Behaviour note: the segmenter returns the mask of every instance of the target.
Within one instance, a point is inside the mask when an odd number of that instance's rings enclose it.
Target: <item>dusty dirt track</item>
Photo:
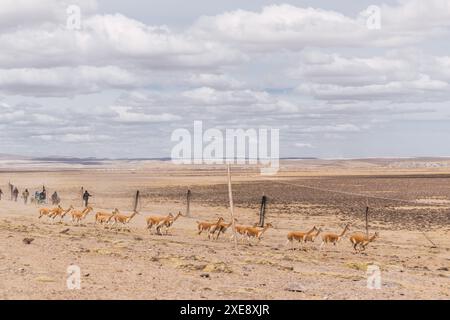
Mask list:
[[[44,183],[51,191],[57,189],[63,199],[63,206],[81,206],[77,191],[83,186],[95,195],[92,203],[96,209],[110,209],[117,207],[124,211],[131,210],[133,193],[139,189],[143,196],[140,206],[141,214],[131,224],[131,232],[106,229],[94,226],[92,213],[82,226],[37,220],[37,206],[1,200],[0,208],[0,298],[7,299],[308,299],[448,299],[450,295],[450,239],[449,235],[450,179],[446,172],[423,170],[405,175],[405,171],[387,172],[381,168],[346,168],[344,172],[318,168],[307,171],[282,171],[276,179],[285,182],[416,201],[418,205],[371,200],[371,230],[380,232],[380,239],[369,245],[364,254],[354,254],[347,237],[336,247],[326,247],[321,253],[318,249],[319,241],[307,247],[307,251],[287,249],[284,244],[288,230],[305,230],[315,225],[329,231],[340,232],[345,223],[351,223],[351,231],[364,230],[363,214],[365,199],[304,189],[272,181],[263,181],[256,171],[235,170],[234,193],[239,223],[250,224],[256,222],[259,202],[263,191],[270,199],[267,221],[275,225],[276,229],[269,229],[259,245],[242,244],[235,250],[227,235],[214,242],[195,234],[196,220],[214,220],[221,215],[229,220],[227,204],[225,177],[222,170],[173,169],[163,164],[147,164],[135,170],[126,167],[65,170],[0,172],[0,184],[5,193],[7,181],[34,190]],[[151,213],[164,214],[185,210],[184,193],[188,187],[193,193],[192,218],[179,218],[168,236],[158,236],[145,230],[145,216]],[[381,268],[382,290],[366,289],[366,269],[372,263]],[[72,264],[80,266],[82,277],[81,290],[67,290],[67,267]],[[34,238],[33,243],[26,245],[23,238]],[[437,245],[434,249],[422,232]]]

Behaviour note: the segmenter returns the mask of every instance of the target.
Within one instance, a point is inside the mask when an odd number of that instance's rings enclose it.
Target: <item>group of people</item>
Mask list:
[[[10,183],[9,182],[10,193],[11,197],[10,198],[11,201],[13,201],[17,202],[18,200],[19,195],[19,191],[17,187],[16,187]],[[28,189],[25,189],[25,190],[22,194],[25,200],[25,203],[29,202],[28,201],[29,193]],[[1,188],[0,189],[0,200],[2,200],[3,194],[4,194]]]
[[[18,201],[19,197],[19,189],[15,186],[10,183],[9,182],[10,194],[10,200],[16,202]],[[28,204],[28,203],[30,199],[30,193],[28,189],[26,189],[22,192],[22,196],[24,203],[24,204]],[[2,200],[4,194],[1,188],[0,189],[0,200]],[[43,187],[43,192],[45,195],[45,187]],[[57,195],[56,191],[55,194]]]
[[[37,201],[39,203],[47,203],[47,191],[44,185],[41,192],[36,191],[34,197],[34,201]],[[9,184],[11,198],[9,200],[17,202],[19,195],[19,189],[15,186],[10,183]],[[83,202],[86,208],[89,203],[89,199],[93,196],[89,192],[82,187],[81,191]],[[61,200],[56,190],[52,195],[50,199],[52,205],[60,205]],[[29,203],[30,197],[30,193],[28,189],[25,189],[22,193],[22,197],[25,205]],[[4,194],[0,187],[0,202]]]

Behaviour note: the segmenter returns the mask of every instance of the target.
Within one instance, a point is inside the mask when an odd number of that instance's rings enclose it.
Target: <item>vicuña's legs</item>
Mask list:
[[[320,252],[322,250],[325,243],[325,241],[322,241],[320,246],[319,248]]]

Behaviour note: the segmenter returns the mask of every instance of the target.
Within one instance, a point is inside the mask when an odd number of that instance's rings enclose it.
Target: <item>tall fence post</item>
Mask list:
[[[369,227],[368,223],[369,207],[369,200],[367,197],[366,207],[365,216],[366,232],[366,236],[369,237]]]
[[[138,205],[139,201],[140,193],[139,189],[136,193],[134,205],[134,211],[137,212]]]
[[[266,207],[267,201],[267,197],[263,194],[261,203],[260,212],[260,216],[259,227],[264,227],[265,217]]]
[[[187,217],[190,217],[190,207],[191,195],[191,191],[192,190],[188,189],[187,194],[187,199],[186,214]]]

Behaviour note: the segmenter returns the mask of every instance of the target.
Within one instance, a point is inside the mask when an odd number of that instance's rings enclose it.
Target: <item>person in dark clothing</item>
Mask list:
[[[51,198],[52,204],[53,205],[58,205],[60,203],[60,199],[56,191],[52,194]]]
[[[13,199],[16,203],[18,198],[19,192],[19,191],[17,187],[15,187],[13,191]]]
[[[42,203],[45,203],[47,198],[46,195],[46,189],[44,185],[43,188],[43,189],[40,195],[40,198],[42,199],[40,199]]]
[[[0,189],[0,202],[2,199],[3,191]]]
[[[83,195],[83,201],[86,208],[88,206],[89,198],[93,196],[86,190]]]

